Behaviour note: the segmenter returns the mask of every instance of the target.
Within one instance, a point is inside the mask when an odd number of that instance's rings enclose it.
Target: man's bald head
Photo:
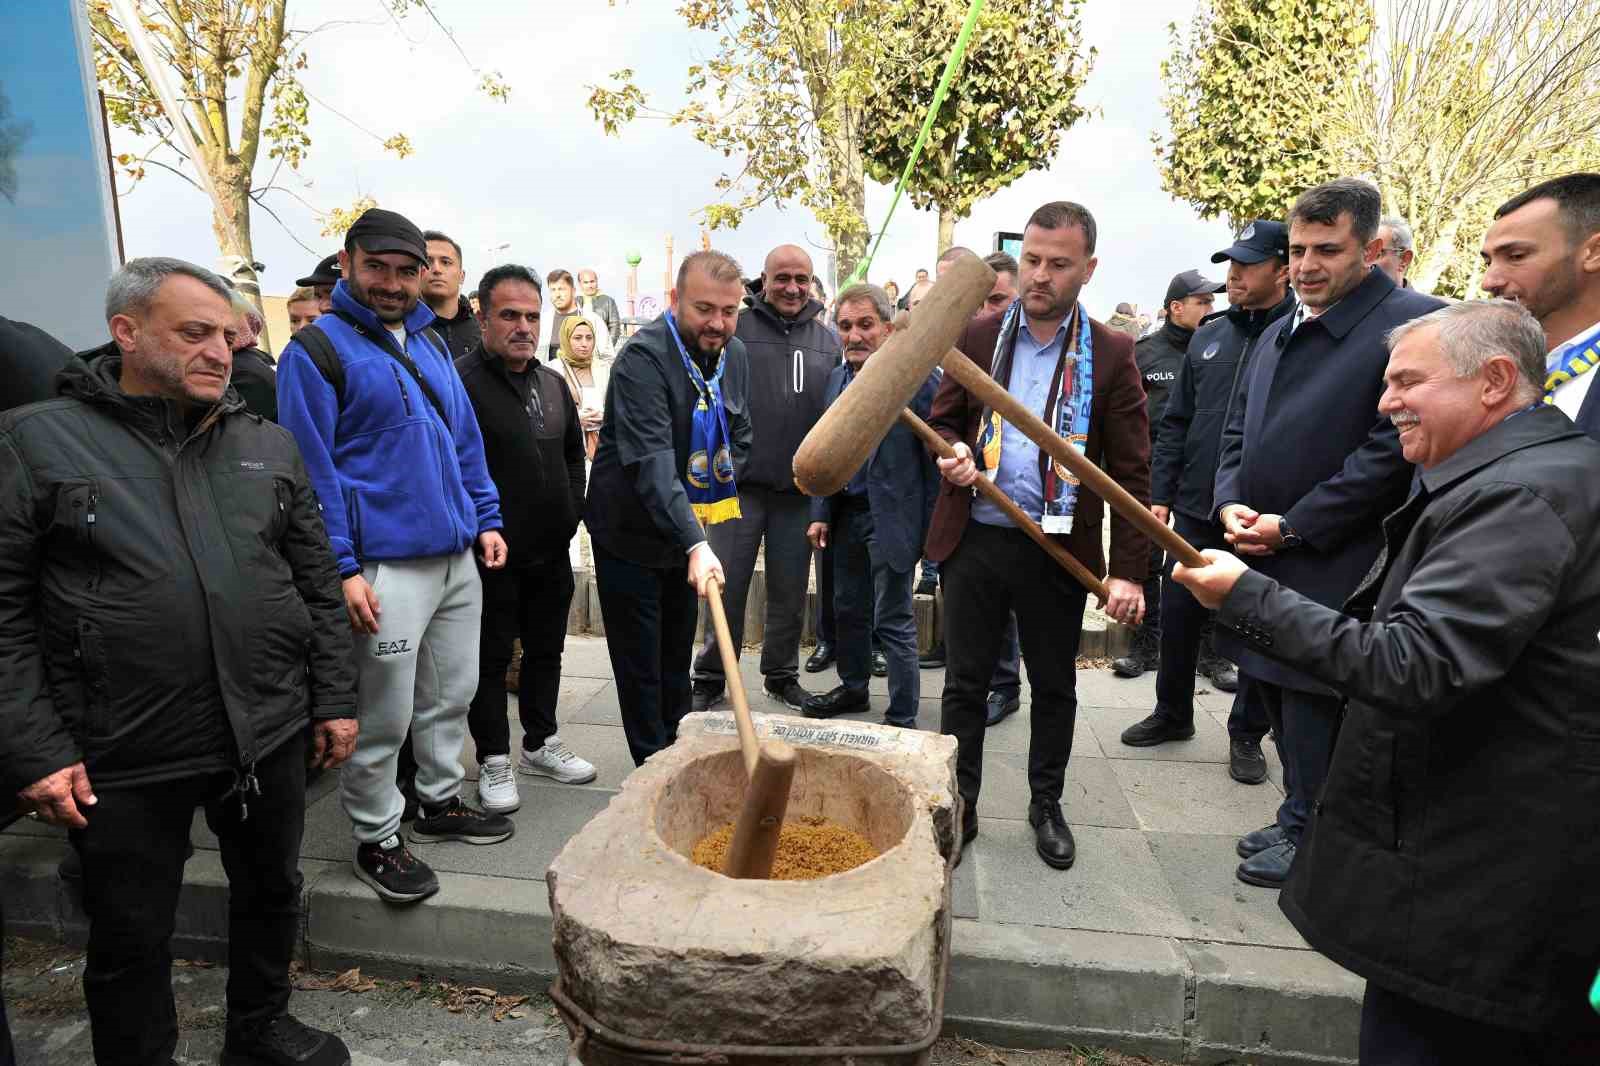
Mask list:
[[[797,318],[810,300],[813,269],[811,258],[802,248],[792,244],[785,244],[774,248],[766,257],[762,277],[762,295],[766,302],[784,319]]]

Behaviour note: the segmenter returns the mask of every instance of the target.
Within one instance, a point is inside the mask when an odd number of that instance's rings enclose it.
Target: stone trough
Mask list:
[[[738,816],[745,778],[731,714],[705,713],[685,717],[676,743],[630,775],[611,804],[570,840],[554,860],[547,876],[560,980],[553,994],[575,1033],[578,1056],[590,1066],[645,1061],[652,1042],[687,1045],[698,1051],[745,1048],[792,1048],[798,1057],[829,1058],[826,1049],[903,1047],[930,1041],[939,1028],[950,931],[950,860],[959,839],[954,738],[893,727],[756,714],[757,735],[785,739],[799,751],[787,818],[818,814],[863,834],[882,854],[854,870],[811,881],[735,880],[694,865],[688,857],[697,840]],[[856,1061],[919,1062],[927,1056],[915,1047],[903,1054],[853,1055]]]

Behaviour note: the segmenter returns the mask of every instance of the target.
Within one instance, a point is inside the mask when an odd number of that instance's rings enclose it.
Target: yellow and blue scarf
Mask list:
[[[685,348],[672,312],[668,310],[665,315],[669,329],[698,397],[692,420],[689,461],[683,477],[693,513],[705,526],[741,517],[730,447],[726,410],[721,393],[721,382],[726,363],[726,349],[718,355],[715,371],[708,381]]]
[[[1090,321],[1079,305],[1069,317],[1062,349],[1047,398],[1043,420],[1080,452],[1084,454],[1090,425],[1093,384],[1093,363]],[[1045,533],[1063,534],[1071,532],[1079,481],[1063,464],[1054,461],[1041,449],[1039,455],[1044,504],[1040,524]],[[996,343],[990,371],[995,380],[1008,388],[1017,332],[1021,326],[1021,302],[1019,298],[1006,312]],[[980,418],[978,452],[983,473],[992,479],[998,475],[1002,443],[1002,420],[999,413],[985,406]],[[1076,332],[1077,353],[1068,354],[1068,345]]]
[[[1579,339],[1566,356],[1562,357],[1556,365],[1547,365],[1547,376],[1544,386],[1544,404],[1553,404],[1556,390],[1561,386],[1579,377],[1600,365],[1600,329],[1596,329],[1587,339]]]

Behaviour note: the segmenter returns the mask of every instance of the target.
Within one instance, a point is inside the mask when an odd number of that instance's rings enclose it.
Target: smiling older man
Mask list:
[[[1422,468],[1414,493],[1384,524],[1384,553],[1341,612],[1284,587],[1232,555],[1208,550],[1206,568],[1176,567],[1173,575],[1253,647],[1342,691],[1347,705],[1325,788],[1280,904],[1312,946],[1368,980],[1361,1035],[1361,1063],[1600,1062],[1600,1020],[1587,1007],[1585,992],[1600,960],[1600,901],[1591,889],[1600,858],[1600,483],[1600,447],[1543,397],[1546,341],[1534,316],[1509,301],[1482,301],[1446,307],[1393,330],[1380,410],[1396,426],[1405,458]]]

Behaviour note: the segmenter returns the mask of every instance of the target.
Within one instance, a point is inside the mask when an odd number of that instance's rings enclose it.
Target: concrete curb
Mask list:
[[[946,1003],[945,1031],[1009,1047],[1092,1045],[1190,1063],[1245,1062],[1267,1066],[1352,1063],[1355,1057],[1363,981],[1311,951],[957,919]],[[510,981],[537,985],[555,977],[550,911],[544,881],[446,873],[440,893],[417,907],[397,908],[383,903],[341,863],[302,860],[304,878],[302,959],[318,969],[363,968],[379,976],[412,977],[419,971],[487,984]],[[81,945],[86,933],[85,918],[55,873],[69,846],[56,838],[10,836],[0,838],[0,882],[8,931]],[[174,948],[180,955],[226,962],[227,888],[217,853],[201,850],[188,862]]]

